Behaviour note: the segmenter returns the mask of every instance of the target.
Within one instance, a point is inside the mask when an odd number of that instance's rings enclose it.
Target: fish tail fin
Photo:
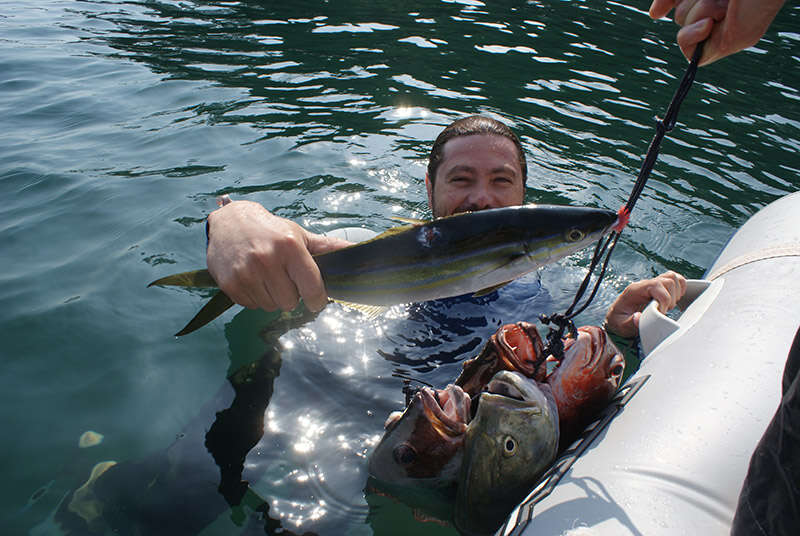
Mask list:
[[[192,332],[207,324],[219,316],[235,304],[223,291],[218,291],[189,322],[185,327],[175,334],[175,336],[181,336]]]
[[[207,269],[201,269],[199,270],[189,271],[170,275],[156,280],[148,284],[148,287],[157,286],[176,286],[185,287],[208,288],[218,288],[217,284]]]

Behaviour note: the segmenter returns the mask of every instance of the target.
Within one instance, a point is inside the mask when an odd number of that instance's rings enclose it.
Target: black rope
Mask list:
[[[618,213],[619,219],[613,230],[608,236],[599,240],[595,249],[589,269],[580,286],[572,303],[564,314],[540,315],[541,322],[547,325],[554,324],[547,336],[547,344],[544,355],[552,355],[560,361],[563,357],[563,338],[565,331],[569,330],[570,335],[575,338],[577,331],[572,319],[585,310],[595,297],[606,271],[611,255],[636,203],[642,192],[657,159],[662,141],[666,133],[675,127],[680,106],[687,95],[695,78],[704,44],[702,41],[696,48],[691,61],[674,95],[663,120],[656,117],[656,132],[651,142],[627,203]],[[589,285],[592,276],[605,254],[600,272],[596,279],[592,292],[583,304],[575,310]]]
[[[397,372],[393,372],[391,376],[401,378],[403,381],[403,386],[402,391],[405,398],[405,406],[408,407],[415,394],[420,390],[420,387],[411,387],[411,382],[417,382],[434,390],[434,397],[438,400],[438,395],[433,385],[425,381]]]

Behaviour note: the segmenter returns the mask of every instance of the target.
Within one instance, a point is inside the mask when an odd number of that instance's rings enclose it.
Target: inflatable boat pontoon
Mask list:
[[[729,534],[737,501],[753,450],[777,408],[781,391],[781,378],[787,354],[800,321],[800,192],[785,196],[759,211],[735,233],[703,280],[691,281],[677,322],[659,313],[652,302],[642,315],[640,329],[642,348],[646,357],[599,422],[558,461],[526,499],[514,510],[498,535],[587,535]]]

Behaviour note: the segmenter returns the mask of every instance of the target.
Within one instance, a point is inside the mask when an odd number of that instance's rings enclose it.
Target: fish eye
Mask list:
[[[409,465],[415,461],[417,457],[417,454],[414,448],[405,443],[402,443],[396,447],[393,451],[393,457],[396,463],[404,466]]]
[[[610,372],[612,376],[618,376],[622,374],[624,370],[624,368],[622,364],[617,364],[612,368]]]
[[[585,237],[585,233],[579,229],[575,228],[566,231],[566,239],[571,242],[576,242],[581,240]]]
[[[517,447],[517,443],[513,437],[507,435],[503,439],[504,456],[509,457],[514,456],[516,452]]]

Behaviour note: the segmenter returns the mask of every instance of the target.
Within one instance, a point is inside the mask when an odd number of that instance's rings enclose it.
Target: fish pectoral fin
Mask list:
[[[175,336],[181,336],[192,332],[207,324],[219,316],[235,304],[223,291],[218,291],[189,322],[182,330],[175,334]]]
[[[505,286],[512,281],[507,281],[481,290],[474,293],[471,297],[481,297],[489,294]]]
[[[199,270],[189,271],[171,275],[161,278],[148,284],[148,287],[155,286],[173,286],[203,288],[218,288],[217,284],[207,269],[201,269]]]
[[[355,303],[338,300],[332,300],[336,303],[350,309],[356,310],[367,316],[367,320],[374,320],[383,314],[388,308],[387,306],[369,305]]]

